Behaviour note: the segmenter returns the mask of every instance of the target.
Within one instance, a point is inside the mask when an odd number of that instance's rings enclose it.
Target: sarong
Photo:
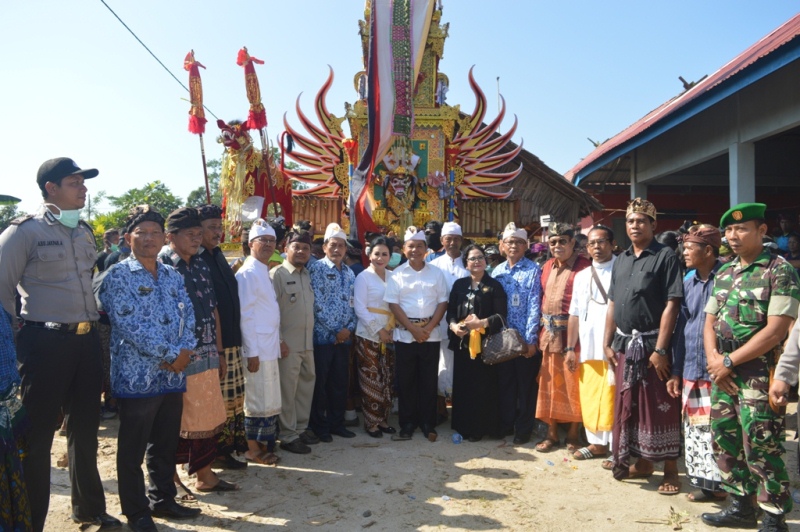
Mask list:
[[[248,371],[244,372],[245,385],[244,424],[247,439],[267,444],[268,450],[273,452],[277,435],[277,420],[281,410],[281,393],[278,360],[260,360],[258,372],[252,373]]]
[[[188,474],[193,475],[198,471],[213,463],[217,456],[216,438],[213,436],[208,438],[198,439],[186,439],[182,437],[179,440],[176,452],[176,464],[188,464]]]
[[[0,530],[23,531],[32,529],[31,510],[24,478],[22,461],[26,455],[29,423],[25,410],[17,395],[17,386],[13,386],[1,396],[0,405],[0,450],[2,454],[0,460]]]
[[[709,491],[721,491],[721,477],[712,448],[713,440],[710,423],[711,402],[710,398],[711,390],[711,382],[702,380],[692,381],[683,379],[683,407],[686,474],[692,486]]]
[[[243,371],[243,365],[240,346],[224,349],[224,354],[227,365],[227,371],[225,376],[221,381],[221,389],[227,417],[222,430],[218,436],[218,454],[223,457],[237,452],[242,453],[248,449],[245,433],[244,420],[244,404],[245,382]]]
[[[680,430],[681,408],[680,398],[673,398],[668,394],[665,383],[659,379],[654,367],[647,368],[644,374],[634,382],[624,383],[626,372],[621,370],[626,366],[626,353],[617,353],[618,367],[616,371],[616,391],[615,416],[613,432],[613,443],[614,479],[621,480],[628,477],[631,456],[657,462],[668,460],[675,460],[680,456],[681,434]]]
[[[220,387],[219,374],[218,369],[212,369],[186,377],[186,391],[183,396],[183,411],[181,420],[180,437],[186,439],[202,439],[215,437],[221,430],[226,419],[225,410]]]
[[[364,415],[365,428],[374,431],[379,424],[388,422],[392,406],[392,385],[394,378],[394,366],[395,360],[393,344],[382,344],[357,336],[355,344],[356,353],[358,357],[359,381],[361,391],[362,411]]]
[[[581,408],[579,396],[579,381],[578,372],[572,372],[567,368],[566,357],[560,353],[545,351],[543,355],[542,365],[539,374],[539,389],[537,401],[536,418],[548,424],[555,423],[569,423],[582,421]]]
[[[615,385],[609,370],[608,362],[601,360],[590,360],[579,365],[579,386],[582,420],[587,431],[594,433],[613,430]]]

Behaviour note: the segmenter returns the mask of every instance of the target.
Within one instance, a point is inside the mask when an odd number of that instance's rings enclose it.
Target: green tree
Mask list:
[[[10,222],[17,218],[26,214],[25,212],[19,211],[16,205],[6,205],[1,207],[0,208],[0,232],[4,231],[10,224]]]

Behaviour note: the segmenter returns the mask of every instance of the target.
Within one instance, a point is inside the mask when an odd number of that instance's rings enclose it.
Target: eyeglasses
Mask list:
[[[510,239],[508,240],[504,240],[505,245],[510,246],[524,246],[528,244],[524,241],[520,239]]]
[[[485,257],[483,256],[471,256],[473,257],[468,257],[467,260],[469,262],[476,262],[485,261]]]
[[[549,245],[551,246],[562,245],[562,246],[567,244],[568,240],[565,238],[561,238],[557,239],[553,239],[549,240]]]
[[[602,239],[591,240],[587,242],[587,247],[598,247],[603,245],[608,242],[609,242],[609,239],[605,238],[600,238]]]

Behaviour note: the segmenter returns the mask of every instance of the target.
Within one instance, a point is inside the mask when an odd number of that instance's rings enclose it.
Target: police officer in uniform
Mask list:
[[[764,513],[761,531],[786,531],[785,515],[792,508],[787,471],[783,459],[782,434],[785,420],[783,411],[770,404],[768,393],[772,374],[783,342],[800,306],[800,290],[796,271],[788,262],[763,247],[763,237],[767,230],[764,220],[766,205],[757,203],[738,204],[725,213],[720,222],[730,246],[738,257],[718,270],[713,291],[705,309],[704,344],[710,378],[713,382],[711,400],[711,427],[714,440],[714,450],[721,473],[723,489],[732,495],[730,505],[721,512],[701,514],[704,523],[718,527],[754,527],[758,522],[752,499],[753,494]]]
[[[51,448],[59,412],[63,407],[66,413],[70,477],[72,493],[73,522],[109,529],[121,527],[120,521],[107,514],[103,488],[97,466],[98,431],[103,370],[96,322],[99,317],[92,289],[92,269],[97,258],[92,228],[78,217],[86,199],[84,180],[98,176],[97,169],[82,169],[70,158],[56,158],[44,162],[38,170],[37,181],[45,202],[37,214],[16,219],[0,237],[0,302],[11,315],[15,315],[15,296],[17,289],[22,298],[21,318],[22,327],[17,337],[17,353],[21,378],[21,397],[31,420],[30,449],[24,464],[34,531],[43,531],[49,505]]]

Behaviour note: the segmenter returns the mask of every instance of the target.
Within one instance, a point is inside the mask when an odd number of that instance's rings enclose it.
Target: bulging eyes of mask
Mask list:
[[[400,264],[401,258],[401,254],[397,252],[393,252],[391,256],[391,258],[387,266],[390,268],[394,268],[398,266]]]
[[[59,214],[52,213],[53,215],[60,223],[66,227],[73,229],[77,227],[80,220],[80,209],[74,210],[63,210],[55,205],[51,204],[46,204],[46,206],[51,207],[55,207],[59,212]]]

